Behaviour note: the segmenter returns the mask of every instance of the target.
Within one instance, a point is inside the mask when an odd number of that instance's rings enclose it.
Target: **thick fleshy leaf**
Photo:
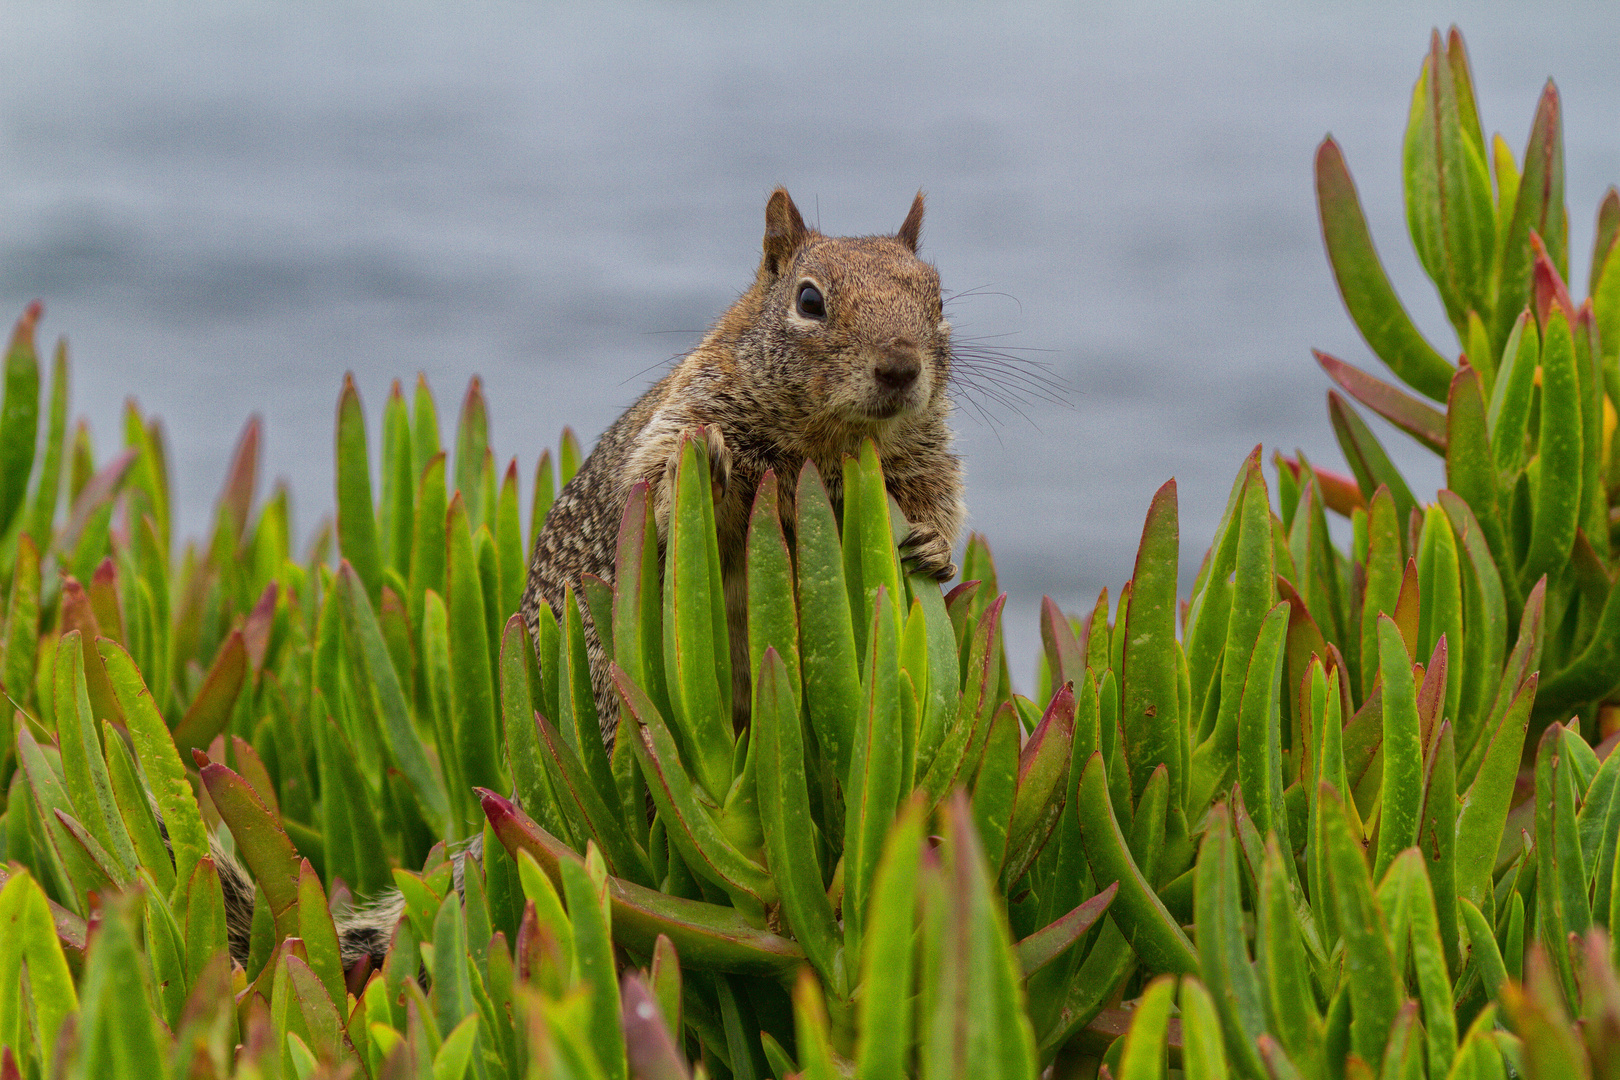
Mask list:
[[[337,529],[342,556],[353,566],[372,604],[380,601],[382,559],[372,495],[364,416],[352,373],[346,374],[338,406],[336,455],[337,471]]]
[[[1147,986],[1133,1014],[1130,1030],[1125,1037],[1118,1076],[1132,1080],[1162,1080],[1165,1075],[1165,1044],[1176,982],[1174,976],[1160,976]]]
[[[946,855],[925,889],[925,939],[943,944],[925,957],[921,998],[925,1009],[919,1034],[921,1073],[926,1076],[1034,1076],[1036,1069],[1034,1036],[1022,1002],[1021,982],[999,905],[991,895],[991,880],[977,843],[965,797],[959,793],[948,803],[945,813]]]
[[[857,614],[857,628],[869,625],[874,616],[873,608],[879,587],[893,607],[897,623],[904,620],[904,593],[900,586],[901,575],[890,496],[885,485],[875,444],[868,438],[862,442],[859,458],[845,458],[844,523],[846,550],[853,539],[857,546],[863,606]],[[846,566],[851,557],[846,551]]]
[[[173,847],[177,883],[188,882],[198,859],[208,852],[207,834],[192,789],[172,738],[129,655],[116,643],[103,639],[96,644],[125,720],[145,777],[163,817],[164,824]]]
[[[798,706],[799,697],[787,675],[782,659],[772,646],[767,646],[760,664],[752,714],[752,737],[758,741],[759,808],[770,868],[779,885],[784,921],[827,986],[836,986],[835,958],[841,935],[825,890],[814,837],[815,828],[805,770],[805,750]]]
[[[1492,453],[1500,496],[1505,501],[1525,459],[1531,406],[1533,402],[1540,359],[1541,339],[1533,314],[1527,307],[1519,313],[1504,344],[1500,363],[1487,408],[1487,424],[1491,435]]]
[[[1017,948],[1020,965],[1026,977],[1034,974],[1059,957],[1100,919],[1119,890],[1117,882],[1108,886],[1061,918],[1018,942]]]
[[[1313,354],[1324,371],[1352,397],[1437,454],[1446,455],[1448,442],[1446,414],[1433,407],[1325,352],[1313,349]]]
[[[406,404],[400,382],[396,379],[391,384],[382,419],[381,504],[379,510],[379,544],[384,567],[393,569],[402,579],[409,575],[413,534],[414,500],[417,472],[413,465],[409,409]]]
[[[729,792],[733,754],[730,652],[714,516],[707,445],[702,437],[683,439],[669,520],[664,579],[664,664],[672,712],[669,721],[693,756],[692,764],[699,784],[717,803]]]
[[[1550,78],[1540,96],[1513,199],[1512,213],[1499,237],[1497,288],[1492,329],[1494,341],[1505,341],[1515,319],[1531,299],[1533,255],[1528,238],[1533,230],[1548,242],[1553,263],[1567,279],[1567,255],[1565,249],[1567,222],[1564,199],[1564,167],[1561,122],[1562,109],[1557,90]]]
[[[1350,174],[1337,143],[1330,137],[1319,146],[1314,160],[1318,206],[1328,258],[1348,310],[1371,348],[1407,384],[1436,401],[1444,401],[1453,368],[1421,335],[1395,294],[1375,250]]]
[[[796,943],[750,924],[739,911],[659,893],[616,878],[607,879],[607,888],[617,940],[644,955],[651,953],[659,934],[666,935],[677,948],[684,964],[692,970],[723,971],[777,976],[803,965],[805,955]],[[479,792],[485,812],[509,852],[528,851],[553,880],[561,882],[557,865],[564,860],[580,861],[579,855],[535,825],[513,803],[488,790]]]
[[[902,1074],[913,1044],[913,996],[916,964],[917,886],[928,806],[922,798],[914,797],[904,805],[889,831],[874,881],[860,963],[860,994],[857,1000],[859,1037],[856,1057],[859,1074],[874,1076]],[[837,980],[829,980],[831,989],[842,992]]]
[[[861,694],[858,662],[836,517],[815,463],[807,459],[800,473],[795,504],[797,513],[796,536],[797,580],[800,608],[804,677],[810,725],[826,759],[832,763],[838,777],[847,776]]]
[[[1246,474],[1237,516],[1238,527],[1231,571],[1224,564],[1216,568],[1221,575],[1233,574],[1230,608],[1218,676],[1219,686],[1208,691],[1212,699],[1218,694],[1218,709],[1210,733],[1191,755],[1191,790],[1186,805],[1192,808],[1208,805],[1217,791],[1227,788],[1236,774],[1240,731],[1240,705],[1250,657],[1264,621],[1276,603],[1276,575],[1270,504],[1257,453],[1251,453],[1245,464]]]
[[[968,650],[962,699],[954,724],[947,731],[937,750],[932,764],[917,785],[938,802],[960,781],[970,774],[981,756],[1000,691],[1001,616],[1007,599],[1004,594],[992,601],[975,625]]]
[[[852,943],[864,934],[864,919],[884,837],[901,798],[899,648],[894,606],[888,601],[887,586],[880,586],[873,599],[873,624],[868,636],[868,657],[863,671],[866,701],[855,727],[850,770],[845,786],[846,793],[844,851],[845,881],[844,921]]]
[[[922,673],[922,712],[918,728],[915,759],[910,770],[914,785],[916,779],[927,774],[942,739],[955,725],[961,704],[960,687],[961,667],[956,636],[938,582],[922,575],[913,574],[908,577],[908,585],[913,599],[914,611],[920,610],[927,652],[926,672]]]
[[[1428,878],[1434,894],[1435,924],[1443,951],[1442,959],[1448,976],[1460,970],[1459,935],[1459,915],[1457,910],[1456,861],[1458,810],[1456,792],[1456,758],[1452,724],[1441,719],[1429,740],[1425,763],[1424,800],[1419,833],[1419,847],[1427,859]],[[1446,1007],[1448,1014],[1451,1008],[1449,989]]]
[[[1240,707],[1240,733],[1237,771],[1245,802],[1261,835],[1277,832],[1284,843],[1288,842],[1287,818],[1283,805],[1283,772],[1280,723],[1279,685],[1281,681],[1284,639],[1291,609],[1285,601],[1270,610],[1262,624],[1247,670]]]
[[[1043,596],[1040,620],[1040,630],[1043,647],[1054,687],[1060,687],[1065,683],[1076,683],[1082,676],[1086,667],[1084,651],[1069,620],[1049,596]]]
[[[4,402],[0,409],[0,534],[7,532],[25,500],[37,443],[40,379],[34,340],[35,326],[44,308],[35,300],[26,309],[16,325],[5,356],[4,375]]]
[[[466,501],[468,515],[474,529],[487,520],[486,516],[492,508],[483,506],[480,474],[488,448],[488,417],[481,379],[475,374],[469,381],[457,419],[454,471],[455,489]]]
[[[1449,662],[1444,682],[1444,717],[1453,718],[1458,716],[1462,690],[1464,637],[1464,612],[1458,546],[1447,515],[1438,504],[1425,507],[1417,548],[1417,558],[1420,605],[1416,652],[1418,657],[1431,656],[1442,639],[1447,641]]]
[[[1261,447],[1257,446],[1249,454],[1235,480],[1208,555],[1197,576],[1186,616],[1183,639],[1189,672],[1192,714],[1187,721],[1195,725],[1194,742],[1201,742],[1214,728],[1219,700],[1217,692],[1234,592],[1232,577],[1236,562],[1242,512],[1251,477],[1258,473]],[[1102,608],[1102,619],[1106,623],[1107,607]]]
[[[1504,713],[1494,731],[1490,732],[1488,747],[1476,775],[1463,798],[1457,817],[1456,879],[1459,896],[1485,911],[1492,910],[1492,875],[1503,830],[1509,812],[1522,746],[1536,692],[1537,675],[1532,674]]]
[[[429,590],[444,596],[446,547],[443,541],[442,523],[446,520],[448,498],[445,481],[445,460],[442,453],[436,451],[429,458],[419,474],[408,580],[408,617],[411,625],[420,628],[423,624],[425,596]],[[413,437],[413,457],[417,448],[417,439]],[[421,408],[419,395],[418,414],[420,418]]]
[[[620,979],[620,1006],[623,1023],[625,1054],[630,1075],[640,1080],[688,1080],[689,1075],[684,1059],[672,1034],[657,998],[635,971],[626,971]]]
[[[800,972],[793,990],[793,1009],[798,1051],[801,1070],[798,1075],[803,1080],[838,1080],[840,1073],[834,1063],[828,1028],[828,1017],[824,999],[813,972],[805,967]]]
[[[82,1076],[119,1076],[122,1063],[153,1063],[163,1060],[159,1016],[150,1008],[141,975],[143,964],[137,947],[135,926],[141,905],[138,897],[126,896],[114,902],[93,939],[79,993],[81,1008],[77,1023],[79,1051],[78,1067]]]
[[[1324,1065],[1323,1020],[1317,1008],[1293,905],[1290,882],[1275,835],[1267,840],[1258,905],[1257,958],[1270,1032],[1274,1032],[1294,1064],[1307,1076],[1321,1075]]]
[[[451,499],[446,520],[447,607],[449,618],[451,666],[451,706],[458,756],[467,781],[475,786],[506,787],[500,760],[494,697],[494,667],[490,653],[488,605],[497,599],[485,595],[469,524],[472,519],[459,491]]]
[[[559,488],[555,476],[550,449],[546,449],[541,452],[536,464],[530,510],[530,525],[528,549],[531,554],[540,535]]]
[[[506,749],[518,801],[529,809],[554,834],[561,834],[560,818],[555,809],[555,793],[543,759],[534,718],[530,677],[533,649],[521,614],[513,614],[504,629],[500,658],[501,706]]]
[[[11,873],[0,890],[0,961],[0,1044],[14,1049],[26,1045],[25,1027],[38,1031],[43,1061],[49,1069],[57,1054],[57,1034],[65,1020],[79,1009],[79,998],[54,926],[51,907],[42,889],[27,871]],[[27,982],[21,977],[26,964]]]
[[[567,860],[558,864],[575,940],[575,965],[580,981],[588,987],[590,1037],[608,1080],[623,1080],[627,1073],[619,1007],[619,998],[611,935],[611,925],[601,893],[605,879],[599,884],[587,870],[594,856],[589,854],[583,863]]]
[[[187,891],[187,903],[184,913],[184,940],[187,984],[195,991],[200,981],[204,979],[210,966],[219,964],[222,956],[228,960],[228,939],[227,916],[220,878],[213,858],[205,857],[198,862]]]
[[[298,936],[304,941],[307,959],[311,969],[324,987],[334,1007],[344,1010],[347,996],[339,950],[339,943],[324,889],[308,858],[300,860],[297,885]]]
[[[1065,682],[1055,693],[1042,719],[1020,752],[1017,791],[1012,810],[1003,875],[1005,883],[1016,883],[1028,869],[1047,842],[1063,813],[1075,724],[1075,703],[1073,685]]]
[[[439,775],[434,772],[409,713],[403,690],[384,641],[372,607],[363,592],[361,575],[346,562],[339,564],[336,583],[344,627],[350,643],[352,666],[364,679],[361,690],[368,686],[374,707],[386,730],[388,748],[408,781],[422,811],[434,830],[442,834],[449,815],[449,799]]]
[[[1495,251],[1495,217],[1491,182],[1460,43],[1453,53],[1461,62],[1453,67],[1436,29],[1414,93],[1405,142],[1404,163],[1407,221],[1422,263],[1439,290],[1448,315],[1461,338],[1466,335],[1467,311],[1490,311],[1489,278]]]
[[[1176,628],[1176,600],[1179,530],[1175,480],[1170,480],[1157,491],[1148,511],[1132,579],[1132,601],[1126,617],[1121,679],[1121,721],[1133,800],[1139,798],[1154,769],[1162,763],[1168,767],[1170,784],[1178,803],[1183,793],[1184,751],[1178,692]]]
[[[547,771],[550,789],[558,796],[572,800],[591,837],[604,850],[614,874],[645,884],[652,883],[652,872],[645,852],[630,839],[617,812],[592,782],[585,767],[561,733],[542,716],[536,714],[534,719],[539,735],[539,745]]]
[[[657,529],[647,485],[642,481],[631,488],[620,527],[616,549],[612,619],[613,659],[637,685],[642,686],[661,710],[667,705],[668,695],[663,678],[662,607]]]
[[[1009,826],[1016,794],[1018,767],[1018,745],[1022,732],[1016,704],[1009,702],[1001,706],[993,718],[971,791],[971,802],[975,822],[987,859],[995,873],[1000,874],[1006,854]]]
[[[1333,390],[1328,393],[1329,415],[1336,437],[1364,495],[1370,500],[1379,487],[1387,487],[1394,498],[1399,519],[1404,522],[1417,503],[1409,487],[1372,431],[1350,405]]]
[[[1577,792],[1570,755],[1563,752],[1561,726],[1553,723],[1544,730],[1538,747],[1535,770],[1535,855],[1537,876],[1536,917],[1542,942],[1564,943],[1570,935],[1584,934],[1592,920],[1575,811]],[[1550,949],[1551,970],[1556,974],[1568,1002],[1578,1000],[1569,951],[1565,948]]]
[[[15,703],[26,706],[32,701],[39,640],[41,577],[39,549],[31,537],[25,533],[18,537],[6,618],[6,638],[0,666],[0,682]],[[43,536],[49,541],[49,527]]]
[[[674,738],[663,718],[641,690],[615,667],[612,675],[620,706],[621,736],[631,739],[654,802],[669,829],[669,835],[690,868],[727,892],[737,904],[760,916],[765,904],[777,901],[776,883],[765,869],[735,847],[714,819],[712,807],[682,763]]]
[[[1181,984],[1180,1002],[1182,1038],[1182,1068],[1184,1080],[1216,1080],[1228,1075],[1219,1022],[1213,1000],[1203,984],[1193,977],[1183,977]]]
[[[1260,983],[1250,959],[1243,926],[1236,849],[1232,834],[1230,812],[1224,804],[1212,808],[1196,866],[1196,929],[1202,978],[1208,984],[1225,1034],[1228,1051],[1235,1056],[1238,1069],[1247,1076],[1260,1077],[1265,1073],[1255,1049],[1255,1038],[1266,1029]]]
[[[1382,743],[1383,773],[1377,854],[1374,875],[1378,879],[1400,851],[1417,843],[1422,794],[1423,751],[1411,663],[1398,627],[1388,616],[1380,616],[1378,628],[1378,654],[1383,692],[1383,738]]]
[[[1463,622],[1468,632],[1463,636],[1461,698],[1456,719],[1459,757],[1466,758],[1479,736],[1490,704],[1492,686],[1499,678],[1506,651],[1507,614],[1510,604],[1504,591],[1504,582],[1479,522],[1469,505],[1451,491],[1441,490],[1437,496],[1450,521],[1460,547],[1464,605]],[[1516,597],[1511,606],[1522,611],[1524,603]],[[1517,593],[1517,578],[1510,573],[1508,577]]]
[[[1353,1016],[1350,1031],[1352,1048],[1365,1061],[1380,1060],[1390,1030],[1403,998],[1384,920],[1376,902],[1360,844],[1352,836],[1346,820],[1344,803],[1329,784],[1319,787],[1324,832],[1335,900],[1344,936],[1348,987]]]
[[[54,353],[47,426],[39,475],[23,528],[43,550],[51,547],[52,529],[62,492],[62,464],[65,451],[68,410],[69,369],[66,339],[58,339]]]
[[[198,762],[204,785],[226,825],[230,828],[240,854],[269,903],[278,938],[299,937],[298,895],[301,864],[294,846],[248,783],[223,764],[211,762],[201,750],[192,751]]]
[[[55,661],[55,711],[63,777],[74,814],[114,860],[109,868],[120,883],[127,883],[133,876],[138,864],[133,844],[117,809],[97,727],[92,717],[84,674],[84,658],[78,631],[71,631],[58,640]]]
[[[1531,527],[1529,548],[1520,580],[1531,581],[1560,569],[1569,558],[1579,518],[1583,445],[1580,390],[1573,339],[1566,316],[1556,309],[1547,322],[1541,360],[1541,416],[1539,446],[1540,478]]]
[[[1313,661],[1308,672],[1305,696],[1311,716],[1311,728],[1317,739],[1316,751],[1313,755],[1314,773],[1302,779],[1314,790],[1323,783],[1331,787],[1344,799],[1349,799],[1351,789],[1345,769],[1343,717],[1347,695],[1343,688],[1343,679],[1348,677],[1341,667],[1327,672],[1319,661]],[[1338,937],[1337,917],[1331,903],[1315,901],[1327,897],[1331,879],[1324,839],[1320,799],[1312,799],[1307,808],[1306,878],[1319,938],[1330,942]],[[1359,819],[1351,825],[1358,836],[1361,830]]]
[[[761,481],[750,517],[747,544],[747,575],[749,659],[751,673],[757,675],[766,650],[774,648],[783,663],[782,670],[794,701],[801,699],[799,651],[800,630],[794,597],[791,558],[781,523],[777,480],[774,471],[767,471]]]
[[[133,843],[142,867],[166,896],[174,893],[174,861],[162,840],[157,819],[146,791],[140,780],[130,749],[107,721],[102,721],[102,744],[106,748],[108,770],[113,794],[122,822]]]
[[[248,671],[248,656],[244,637],[241,631],[233,631],[219,651],[202,686],[173,733],[176,746],[185,749],[207,746],[227,725]]]
[[[1200,970],[1193,947],[1133,858],[1115,816],[1107,788],[1107,777],[1101,754],[1095,752],[1086,764],[1078,792],[1081,825],[1095,882],[1118,882],[1121,888],[1110,909],[1110,914],[1142,961],[1158,972],[1193,974]]]

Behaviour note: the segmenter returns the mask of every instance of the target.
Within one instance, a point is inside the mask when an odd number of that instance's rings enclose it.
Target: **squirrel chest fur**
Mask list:
[[[683,436],[701,426],[707,439],[716,499],[715,513],[730,624],[738,719],[745,719],[749,702],[743,567],[747,522],[757,485],[768,469],[783,479],[782,524],[792,536],[794,479],[805,460],[814,461],[836,506],[841,504],[842,458],[871,437],[879,450],[889,490],[913,527],[904,546],[910,568],[945,579],[955,574],[950,555],[964,514],[960,461],[951,451],[947,386],[951,371],[950,324],[944,319],[938,273],[917,256],[924,204],[920,192],[895,236],[829,237],[807,227],[786,191],[778,187],[767,203],[763,255],[755,280],[694,349],[613,424],[554,502],[537,541],[521,609],[533,635],[542,600],[560,613],[567,587],[577,591],[584,573],[612,582],[618,529],[632,485],[647,482],[662,545],[667,535],[675,465]],[[582,614],[602,735],[612,745],[618,714],[597,629],[587,608]]]

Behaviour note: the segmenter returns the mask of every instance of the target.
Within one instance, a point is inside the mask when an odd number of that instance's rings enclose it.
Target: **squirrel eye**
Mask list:
[[[822,293],[814,284],[804,283],[799,288],[796,305],[798,314],[804,317],[822,319],[826,317],[825,303]]]

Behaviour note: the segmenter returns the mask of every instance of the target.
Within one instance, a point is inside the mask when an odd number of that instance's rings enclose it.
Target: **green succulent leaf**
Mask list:
[[[1541,360],[1541,418],[1539,442],[1540,479],[1531,527],[1529,549],[1519,578],[1531,582],[1562,567],[1569,557],[1580,515],[1582,453],[1581,393],[1573,340],[1568,321],[1562,310],[1555,310],[1548,320]]]
[[[1182,974],[1196,973],[1200,968],[1192,945],[1154,890],[1151,882],[1137,865],[1121,831],[1108,795],[1106,770],[1100,753],[1094,753],[1086,764],[1078,792],[1081,828],[1085,838],[1094,881],[1120,884],[1120,891],[1110,908],[1111,916],[1140,958],[1155,971]]]
[[[1522,174],[1514,175],[1514,190],[1511,194],[1501,185],[1503,156],[1511,163],[1511,154],[1497,154],[1501,205],[1512,205],[1511,215],[1499,231],[1500,248],[1496,260],[1493,340],[1505,341],[1515,318],[1531,299],[1533,255],[1530,244],[1531,231],[1541,235],[1561,276],[1567,278],[1567,220],[1564,202],[1564,169],[1560,98],[1550,79],[1541,94],[1525,151]]]
[[[1121,718],[1133,800],[1139,798],[1155,768],[1166,764],[1177,804],[1183,799],[1184,741],[1181,736],[1175,628],[1177,610],[1176,593],[1179,534],[1176,489],[1173,479],[1158,489],[1148,511],[1132,579],[1132,601],[1124,622],[1125,637],[1121,673]]]
[[[617,941],[645,956],[651,952],[660,933],[676,946],[684,964],[693,970],[720,971],[777,976],[793,971],[804,962],[804,954],[796,943],[752,924],[736,910],[661,893],[615,878],[607,879],[607,889]],[[559,862],[580,859],[579,855],[538,827],[507,799],[486,790],[479,793],[489,820],[509,852],[527,851],[555,882],[560,880]]]
[[[1338,144],[1329,136],[1317,149],[1315,163],[1317,200],[1328,258],[1348,310],[1371,348],[1408,385],[1436,401],[1443,401],[1454,369],[1420,334],[1395,294],[1376,253],[1350,174]]]
[[[817,845],[809,841],[816,831],[810,803],[798,699],[781,657],[772,646],[767,646],[759,670],[752,713],[753,736],[759,743],[759,802],[769,864],[780,889],[784,920],[828,987],[838,987],[837,956],[842,939],[822,882],[822,871],[816,856]]]
[[[1405,143],[1404,162],[1407,219],[1421,262],[1439,290],[1449,317],[1462,339],[1466,337],[1467,311],[1490,311],[1489,280],[1495,249],[1495,211],[1483,144],[1469,86],[1465,58],[1455,69],[1442,47],[1440,35],[1435,31],[1414,94]]]
[[[1378,841],[1374,877],[1380,879],[1397,854],[1417,842],[1421,808],[1423,752],[1416,694],[1410,658],[1396,623],[1387,616],[1380,616],[1378,626],[1378,659],[1383,692],[1383,772]]]

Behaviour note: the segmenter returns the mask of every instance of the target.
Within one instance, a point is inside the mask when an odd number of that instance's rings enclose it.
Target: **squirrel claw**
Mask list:
[[[925,525],[913,524],[910,532],[900,545],[904,565],[907,572],[924,574],[943,582],[956,576],[957,568],[951,559],[951,549],[949,544],[937,531]]]

